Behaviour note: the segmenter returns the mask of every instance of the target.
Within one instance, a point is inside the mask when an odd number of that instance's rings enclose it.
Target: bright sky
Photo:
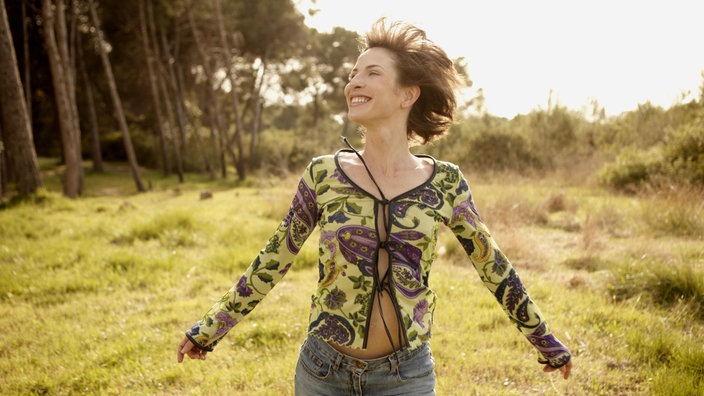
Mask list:
[[[539,108],[546,109],[551,90],[555,101],[573,110],[591,109],[590,101],[595,98],[609,116],[629,111],[646,102],[668,108],[674,103],[698,98],[704,67],[704,29],[703,25],[704,3],[698,0],[469,0],[357,0],[346,2],[331,0],[317,0],[315,7],[321,11],[311,18],[306,12],[311,0],[298,0],[307,25],[327,33],[336,25],[362,34],[381,16],[412,22],[425,30],[429,38],[442,46],[452,58],[463,57],[468,61],[470,77],[474,83],[472,90],[483,89],[488,113],[509,118]]]

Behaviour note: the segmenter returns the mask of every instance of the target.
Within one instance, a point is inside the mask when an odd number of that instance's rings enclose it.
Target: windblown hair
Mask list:
[[[405,87],[416,85],[420,87],[420,95],[410,112],[407,129],[408,140],[417,140],[424,145],[443,136],[453,124],[457,105],[455,91],[462,83],[452,61],[441,47],[427,38],[425,31],[413,25],[401,21],[387,22],[386,18],[381,18],[375,22],[370,31],[363,37],[360,47],[361,52],[376,47],[385,48],[392,53],[398,73],[398,84]]]

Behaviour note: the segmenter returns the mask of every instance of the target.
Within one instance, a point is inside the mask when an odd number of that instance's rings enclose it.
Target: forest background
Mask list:
[[[341,134],[359,144],[356,126],[348,122],[342,90],[358,52],[358,34],[339,27],[326,34],[307,27],[293,2],[285,0],[191,1],[4,0],[0,38],[0,200],[0,263],[8,275],[0,283],[3,390],[11,394],[119,393],[126,388],[136,393],[186,393],[207,374],[160,362],[153,368],[142,366],[134,354],[156,361],[194,316],[202,313],[203,299],[224,290],[284,214],[296,177],[312,157],[339,149]],[[596,101],[588,112],[571,110],[547,97],[546,106],[510,119],[488,114],[481,93],[462,102],[460,119],[444,140],[416,150],[459,164],[470,178],[502,245],[546,301],[559,325],[585,363],[570,388],[537,378],[510,353],[516,344],[486,346],[510,366],[485,372],[481,358],[450,355],[443,392],[616,394],[681,391],[699,394],[704,386],[704,199],[704,83],[698,99],[664,108],[644,102],[619,115],[607,117]],[[263,393],[288,391],[287,378],[301,335],[261,316],[230,343],[232,363],[262,351],[283,357],[256,372],[263,382],[251,381],[253,366],[233,375],[221,366],[216,384]],[[450,338],[438,340],[437,355],[463,349],[460,333],[479,333],[460,312],[449,309]],[[451,278],[466,275],[451,241],[440,254],[448,280],[438,282],[438,292],[457,293]],[[271,299],[293,299],[284,291],[307,285],[301,279],[316,267],[313,253],[301,257],[301,271]],[[491,313],[497,308],[487,303],[480,329],[493,331],[509,326]],[[222,225],[224,217],[251,225],[254,231],[245,235],[239,225]],[[468,385],[455,365],[475,374],[476,382]],[[463,58],[456,63],[471,85],[471,71]],[[96,365],[74,363],[84,350]],[[481,299],[481,292],[463,291],[457,298]],[[159,337],[146,332],[151,320],[157,320]],[[106,313],[111,298],[120,320]],[[174,293],[193,275],[184,295]],[[484,341],[477,335],[471,347],[476,352]],[[305,303],[289,312],[305,316]],[[223,195],[228,201],[199,199]],[[99,326],[110,322],[119,332]],[[86,308],[95,319],[80,314]],[[152,346],[136,343],[137,336]]]

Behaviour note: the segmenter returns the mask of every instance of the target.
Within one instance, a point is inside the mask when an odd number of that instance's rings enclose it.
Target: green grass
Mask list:
[[[136,194],[128,173],[89,174],[85,196],[74,201],[62,197],[54,175],[49,173],[46,189],[27,201],[9,201],[0,211],[0,332],[0,395],[154,395],[230,395],[292,395],[294,367],[307,324],[310,297],[317,279],[317,234],[307,242],[288,275],[244,322],[240,323],[205,361],[175,362],[176,347],[183,334],[233,283],[255,256],[288,208],[297,180],[268,180],[259,189],[255,183],[211,182],[191,175],[183,186],[154,172],[146,173],[153,187],[148,193]],[[512,325],[465,258],[461,248],[446,229],[440,235],[443,244],[429,282],[440,297],[431,341],[437,369],[439,395],[700,395],[704,390],[704,251],[696,220],[685,222],[688,232],[670,233],[662,224],[681,224],[700,202],[692,194],[688,205],[666,205],[672,197],[624,197],[583,186],[565,185],[558,180],[515,179],[508,183],[474,181],[472,187],[479,209],[557,335],[574,353],[573,377],[569,381],[542,372],[533,348]],[[211,199],[200,199],[203,189],[214,193]],[[43,172],[51,173],[51,162],[43,162]]]

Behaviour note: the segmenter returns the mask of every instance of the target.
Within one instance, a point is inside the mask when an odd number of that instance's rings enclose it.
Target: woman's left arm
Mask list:
[[[571,353],[550,331],[546,322],[538,307],[531,298],[517,273],[500,249],[476,210],[469,187],[458,168],[458,175],[453,202],[453,211],[449,226],[466,252],[484,284],[494,295],[510,319],[539,352],[539,362],[546,365],[546,371],[554,371],[551,369],[560,369],[565,377],[569,376]]]

